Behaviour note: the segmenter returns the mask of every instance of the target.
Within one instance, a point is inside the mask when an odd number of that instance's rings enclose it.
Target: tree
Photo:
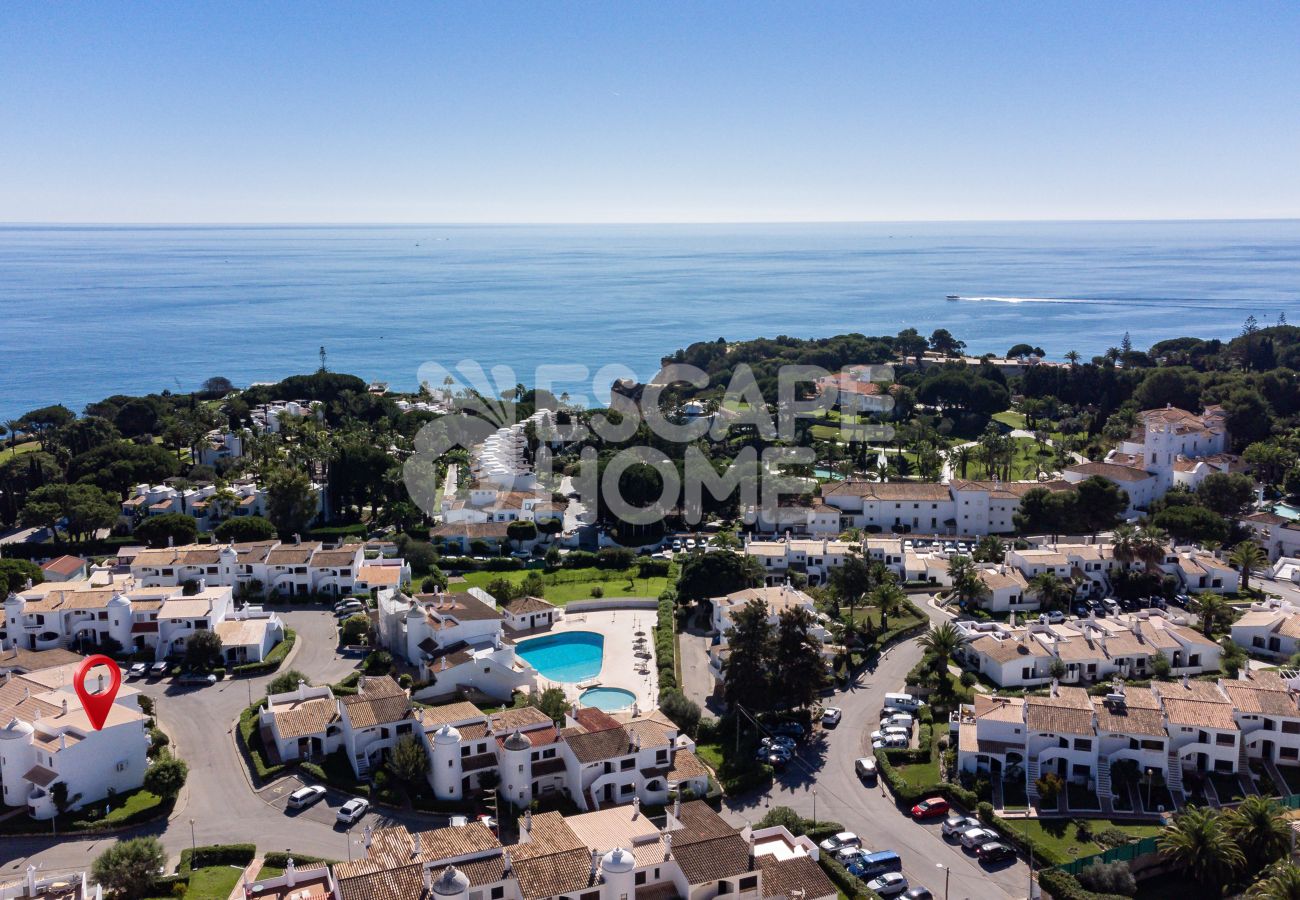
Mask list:
[[[223,659],[222,641],[215,632],[208,630],[194,632],[186,641],[185,658],[187,666],[192,670],[203,671],[219,666]]]
[[[1247,447],[1243,454],[1243,458],[1252,468],[1258,480],[1263,484],[1272,485],[1280,483],[1287,472],[1296,465],[1297,457],[1295,453],[1279,444],[1270,441],[1253,443]]]
[[[507,525],[507,537],[515,543],[517,547],[528,541],[536,540],[538,533],[538,528],[532,521],[524,520],[514,520]]]
[[[1046,571],[1032,578],[1028,587],[1038,596],[1041,608],[1045,610],[1065,609],[1074,594],[1074,589],[1070,584],[1051,571]]]
[[[297,670],[291,669],[280,673],[268,683],[266,690],[268,694],[280,694],[298,690],[299,682],[310,684],[307,676]]]
[[[1231,622],[1233,615],[1233,609],[1226,599],[1215,593],[1201,593],[1197,599],[1197,611],[1201,621],[1202,630],[1206,637],[1212,637],[1220,624],[1225,624]]]
[[[386,766],[408,789],[422,782],[427,776],[429,768],[429,760],[421,741],[413,735],[406,735],[397,741],[388,755]]]
[[[1064,662],[1057,656],[1053,656],[1049,665],[1049,673],[1053,679],[1061,680],[1067,673],[1067,668]]]
[[[90,484],[49,484],[34,489],[29,493],[21,514],[22,522],[30,526],[54,528],[61,523],[65,532],[75,540],[83,539],[100,529],[112,527],[119,513],[119,507],[105,492]]]
[[[680,690],[674,688],[663,691],[659,698],[659,709],[686,734],[693,737],[696,735],[702,715],[699,705],[685,696]]]
[[[1229,556],[1229,562],[1240,571],[1241,589],[1243,593],[1249,590],[1249,582],[1252,574],[1267,563],[1267,556],[1261,547],[1253,541],[1247,539],[1237,544],[1232,550]]]
[[[764,582],[765,574],[761,564],[754,557],[729,551],[711,551],[703,554],[691,554],[682,566],[677,585],[677,595],[680,601],[702,600],[723,596],[743,589],[761,586]]]
[[[987,593],[988,589],[979,576],[979,571],[969,556],[955,555],[949,561],[949,574],[951,582],[951,596],[957,598],[963,606],[975,602]]]
[[[1297,900],[1300,896],[1300,869],[1292,864],[1283,862],[1275,865],[1265,872],[1263,878],[1254,884],[1248,892],[1248,896],[1257,900]]]
[[[1137,891],[1137,882],[1127,862],[1117,861],[1111,863],[1097,862],[1083,868],[1076,877],[1080,884],[1089,890],[1099,894],[1132,897]]]
[[[945,621],[937,627],[933,626],[918,638],[917,643],[930,661],[933,671],[941,675],[946,669],[954,654],[964,641],[961,631],[950,621]]]
[[[250,542],[265,541],[273,539],[276,533],[275,526],[267,519],[261,516],[242,516],[228,519],[216,527],[214,534],[217,540],[224,543],[235,542]]]
[[[143,783],[145,789],[162,798],[167,799],[176,797],[184,785],[188,774],[188,766],[185,761],[168,753],[162,753],[146,771]]]
[[[768,688],[775,637],[774,628],[768,620],[769,613],[767,604],[761,600],[750,600],[733,615],[733,625],[726,634],[730,652],[725,664],[723,694],[728,704],[739,704],[752,709],[763,709],[770,705],[772,699]]]
[[[61,816],[66,814],[68,810],[80,800],[82,794],[70,795],[68,786],[66,782],[60,781],[54,783],[50,788],[51,798],[56,808],[57,813]]]
[[[562,688],[556,687],[550,687],[538,694],[535,690],[529,694],[528,705],[538,709],[558,724],[563,724],[569,709],[569,703]]]
[[[1155,678],[1162,681],[1167,680],[1170,676],[1172,666],[1169,657],[1162,651],[1158,651],[1152,659],[1152,670]]]
[[[195,543],[198,533],[197,522],[192,516],[181,513],[169,513],[161,515],[148,517],[137,525],[134,531],[135,537],[155,548],[168,546],[169,543],[178,546]]]
[[[780,673],[780,705],[801,708],[811,705],[816,699],[826,681],[826,673],[821,654],[821,643],[811,634],[816,621],[810,611],[802,607],[794,607],[779,613],[771,671]]]
[[[1239,473],[1227,473],[1215,472],[1205,477],[1196,489],[1196,494],[1203,505],[1223,516],[1230,518],[1238,517],[1254,499],[1255,493],[1254,483],[1250,477]]]
[[[878,574],[873,568],[871,563],[856,552],[851,552],[844,557],[842,565],[831,569],[829,578],[830,584],[841,601],[848,605],[851,619],[854,610],[864,597],[878,582]]]
[[[1166,531],[1178,541],[1202,544],[1209,542],[1222,543],[1229,535],[1229,526],[1222,516],[1201,505],[1166,506],[1153,516],[1150,523]]]
[[[317,495],[306,474],[299,470],[281,466],[272,470],[265,478],[268,517],[278,530],[281,539],[287,539],[296,534],[300,535],[315,516],[317,507]]]
[[[1178,868],[1186,872],[1196,881],[1222,895],[1223,890],[1245,863],[1245,855],[1227,830],[1224,822],[1215,810],[1201,807],[1190,807],[1174,818],[1156,840],[1160,853]]]
[[[1250,870],[1257,871],[1285,857],[1291,846],[1291,829],[1279,804],[1269,798],[1256,794],[1248,795],[1234,810],[1225,813],[1228,833],[1241,849]]]
[[[1092,476],[1077,484],[1074,506],[1078,514],[1079,523],[1091,534],[1095,536],[1097,532],[1114,526],[1130,504],[1128,494],[1114,483],[1099,476]]]
[[[130,900],[146,897],[153,893],[154,884],[166,861],[166,854],[159,840],[151,836],[147,836],[113,842],[93,863],[92,872],[94,879],[108,891]]]
[[[44,582],[44,574],[42,569],[34,563],[27,560],[0,558],[0,598],[5,598],[11,593],[23,590],[29,580],[34,585]]]
[[[1001,563],[1005,555],[1005,543],[995,535],[988,535],[980,539],[973,552],[973,557],[977,562],[992,563]]]
[[[881,618],[880,628],[883,633],[889,626],[889,617],[898,611],[907,600],[906,594],[892,579],[892,573],[875,588],[871,592],[868,598],[871,605],[879,610]]]
[[[341,642],[347,645],[355,645],[361,643],[369,632],[370,628],[370,621],[367,615],[358,614],[347,617],[340,628]]]
[[[940,328],[935,330],[932,334],[929,341],[932,350],[945,356],[959,355],[965,348],[965,343],[956,339],[947,329]]]

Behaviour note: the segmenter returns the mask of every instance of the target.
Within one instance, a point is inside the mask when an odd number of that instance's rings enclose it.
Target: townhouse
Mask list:
[[[812,596],[785,583],[777,586],[745,589],[724,596],[711,599],[711,629],[713,633],[725,636],[733,626],[735,615],[750,602],[758,601],[766,604],[769,622],[775,626],[781,613],[793,609],[803,609],[817,620],[812,630],[817,639],[825,641],[827,634]]]
[[[139,708],[137,692],[124,685],[118,693],[101,729],[93,726],[72,686],[72,676],[80,662],[71,662],[18,674],[10,670],[0,677],[0,796],[5,806],[23,809],[34,819],[50,819],[57,814],[53,785],[64,783],[72,809],[103,799],[111,791],[121,793],[141,787],[148,762],[147,753],[150,741],[145,718]]]
[[[1169,662],[1173,675],[1194,674],[1217,670],[1223,647],[1196,631],[1174,621],[1155,609],[1116,617],[1076,619],[1053,625],[1042,619],[1031,619],[1022,624],[960,620],[955,623],[965,638],[956,655],[963,664],[1000,687],[1037,687],[1051,681],[1053,668],[1062,673],[1059,680],[1066,684],[1089,684],[1115,677],[1148,678],[1154,672],[1154,658],[1161,653]]]
[[[494,834],[480,823],[413,834],[400,826],[365,833],[366,858],[334,865],[338,900],[389,900],[438,897],[447,900],[645,900],[708,900],[721,895],[748,897],[797,897],[803,900],[832,900],[838,892],[818,864],[820,850],[810,838],[794,836],[783,827],[734,829],[702,801],[678,802],[652,820],[636,803],[572,815],[524,812],[518,842],[503,847]]]
[[[233,481],[222,489],[212,483],[190,488],[179,488],[166,484],[155,485],[139,484],[134,487],[129,498],[122,502],[119,522],[126,530],[131,531],[142,521],[153,516],[169,514],[182,514],[194,517],[200,531],[209,531],[227,519],[254,516],[266,517],[268,497],[266,490],[251,478]],[[310,523],[323,514],[326,493],[323,485],[312,483],[315,499],[315,511]]]
[[[1300,650],[1300,609],[1288,601],[1271,600],[1261,603],[1253,603],[1248,610],[1232,623],[1230,632],[1233,642],[1245,649],[1253,656],[1273,660],[1288,660]]]
[[[379,599],[378,630],[382,644],[391,652],[419,669],[419,680],[433,683],[418,696],[423,700],[451,695],[467,688],[507,701],[516,690],[527,690],[535,684],[536,672],[516,655],[513,643],[504,640],[504,615],[493,597],[481,589],[472,587],[466,592],[407,595],[396,592],[382,592]]]
[[[1284,517],[1270,511],[1256,511],[1238,519],[1238,524],[1252,532],[1254,540],[1264,548],[1271,562],[1277,562],[1283,559],[1300,557],[1300,521]]]

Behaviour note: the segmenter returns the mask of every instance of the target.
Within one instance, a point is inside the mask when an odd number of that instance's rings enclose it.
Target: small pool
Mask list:
[[[516,653],[520,656],[544,677],[552,681],[574,683],[593,678],[599,675],[603,662],[603,635],[594,632],[574,631],[543,636],[522,641],[516,645]]]
[[[1300,519],[1300,509],[1285,503],[1278,503],[1273,506],[1272,510],[1275,514],[1288,519],[1295,520]]]
[[[592,707],[608,712],[612,712],[625,709],[633,705],[636,700],[635,694],[625,689],[605,687],[598,687],[585,690],[580,697],[580,701],[583,706]]]

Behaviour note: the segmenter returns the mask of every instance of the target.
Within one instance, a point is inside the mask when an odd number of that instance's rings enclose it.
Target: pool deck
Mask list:
[[[633,609],[567,613],[548,630],[530,633],[529,637],[578,631],[598,632],[604,637],[602,667],[597,678],[579,684],[550,681],[539,674],[537,679],[539,689],[558,686],[575,702],[584,690],[594,686],[622,688],[636,694],[638,711],[643,714],[657,706],[657,671],[654,654],[652,629],[656,618],[656,610]],[[643,646],[651,656],[643,661],[635,656],[635,633],[638,629],[644,631],[646,640]],[[631,717],[631,708],[611,714],[622,721]],[[645,663],[646,674],[639,674],[638,667]]]

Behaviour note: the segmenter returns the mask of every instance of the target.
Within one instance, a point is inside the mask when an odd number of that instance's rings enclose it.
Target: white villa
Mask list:
[[[66,784],[72,808],[103,799],[110,791],[125,792],[141,787],[148,762],[147,753],[150,742],[145,716],[139,710],[138,692],[125,685],[119,690],[102,729],[94,729],[71,683],[79,660],[17,674],[10,670],[0,677],[0,795],[5,806],[24,808],[35,819],[49,819],[57,814],[52,789],[56,783]]]
[[[1271,600],[1254,604],[1231,625],[1231,639],[1253,656],[1273,660],[1288,660],[1300,650],[1300,609],[1288,601]]]
[[[181,514],[193,516],[200,530],[209,531],[227,519],[254,516],[266,516],[268,495],[264,488],[251,479],[243,479],[230,483],[227,487],[230,495],[223,503],[216,486],[211,484],[191,488],[179,489],[166,484],[158,485],[140,484],[135,486],[129,498],[121,504],[120,521],[127,530],[133,530],[142,521],[149,517],[167,514]],[[316,516],[322,515],[325,493],[323,485],[312,484],[316,499]]]

